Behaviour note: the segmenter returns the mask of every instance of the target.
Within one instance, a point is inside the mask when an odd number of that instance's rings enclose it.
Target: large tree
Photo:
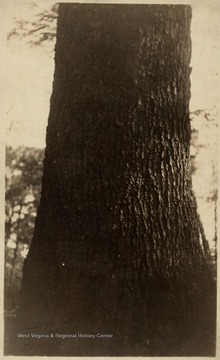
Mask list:
[[[54,80],[48,126],[41,199],[32,243],[29,254],[25,262],[18,318],[19,329],[37,333],[88,334],[105,333],[114,335],[108,339],[64,341],[47,339],[40,343],[32,340],[24,345],[20,342],[20,353],[39,355],[142,355],[146,356],[197,355],[213,355],[215,332],[215,286],[200,245],[196,211],[193,200],[189,158],[190,126],[189,114],[191,41],[190,36],[191,7],[181,5],[100,5],[60,4],[58,21]]]

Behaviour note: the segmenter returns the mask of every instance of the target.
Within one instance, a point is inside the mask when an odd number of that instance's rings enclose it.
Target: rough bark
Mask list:
[[[58,24],[53,91],[48,127],[41,200],[38,212],[34,236],[29,254],[25,263],[20,306],[18,314],[19,326],[28,329],[38,326],[38,333],[53,331],[68,333],[113,333],[113,340],[98,341],[66,343],[53,342],[53,350],[48,342],[39,349],[35,343],[29,351],[35,354],[84,355],[98,355],[191,356],[212,355],[214,351],[215,288],[199,242],[199,231],[193,199],[189,159],[190,125],[189,117],[191,44],[190,35],[191,10],[189,6],[127,5],[88,5],[60,4]]]

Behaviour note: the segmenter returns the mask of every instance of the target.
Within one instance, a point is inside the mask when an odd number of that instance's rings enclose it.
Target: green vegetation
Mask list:
[[[40,198],[41,182],[43,167],[43,162],[44,150],[32,148],[21,147],[14,149],[7,147],[6,152],[6,195],[5,199],[6,211],[5,234],[5,310],[8,312],[15,310],[17,304],[22,274],[23,262],[28,252],[33,232],[36,213]]]

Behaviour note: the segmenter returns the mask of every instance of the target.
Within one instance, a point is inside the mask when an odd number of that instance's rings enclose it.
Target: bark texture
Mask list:
[[[20,305],[18,314],[19,324],[28,331],[36,327],[40,333],[55,331],[59,333],[109,333],[114,335],[111,340],[82,341],[45,343],[45,346],[32,343],[31,350],[21,350],[33,354],[84,355],[201,356],[214,354],[215,310],[215,287],[200,246],[198,224],[193,200],[189,158],[190,126],[189,116],[191,43],[190,34],[191,10],[189,6],[175,5],[88,5],[60,4],[55,61],[55,72],[48,127],[41,200],[38,212],[34,236],[29,254],[25,263]]]

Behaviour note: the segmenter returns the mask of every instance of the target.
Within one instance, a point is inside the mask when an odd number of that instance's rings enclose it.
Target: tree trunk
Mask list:
[[[215,307],[215,287],[199,242],[199,232],[193,200],[189,158],[190,126],[189,114],[191,41],[190,36],[191,10],[189,6],[146,5],[98,5],[60,4],[59,10],[53,91],[48,126],[41,199],[31,248],[25,264],[18,318],[20,329],[37,329],[38,334],[54,332],[61,334],[114,334],[108,339],[61,341],[46,342],[39,350],[39,343],[33,342],[22,351],[37,355],[48,355],[171,356],[210,356],[214,354]]]

